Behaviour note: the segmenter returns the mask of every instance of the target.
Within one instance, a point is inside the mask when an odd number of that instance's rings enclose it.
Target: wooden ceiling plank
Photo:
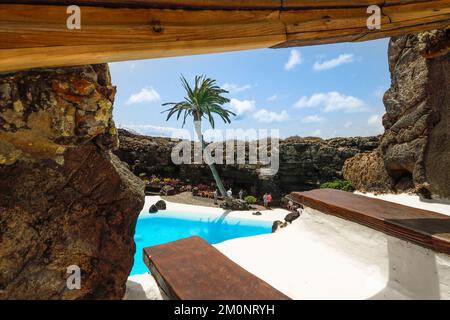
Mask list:
[[[279,47],[287,47],[313,45],[315,41],[321,44],[327,44],[341,42],[365,41],[388,37],[394,36],[405,33],[405,30],[412,32],[423,30],[443,29],[449,27],[450,23],[450,15],[447,14],[436,17],[430,17],[422,19],[416,19],[398,22],[383,24],[381,30],[369,30],[364,27],[319,31],[313,31],[293,33],[287,35],[287,42],[276,46]]]
[[[109,7],[153,8],[182,9],[232,9],[230,10],[243,9],[247,10],[254,9],[279,9],[281,6],[282,0],[14,0],[0,0],[0,3],[21,4],[48,5],[57,5],[63,6],[73,5],[86,6]]]
[[[204,40],[182,41],[163,43],[159,42],[143,44],[128,43],[105,45],[61,46],[38,48],[0,49],[0,72],[4,72],[44,67],[70,66],[97,63],[156,58],[215,53],[242,50],[248,50],[262,48],[267,48],[286,41],[285,35],[280,35],[276,36],[271,35],[247,38],[234,38],[215,40]]]
[[[423,19],[429,17],[438,16],[450,13],[450,0],[440,0],[438,1],[430,1],[426,3],[417,3],[391,6],[387,6],[382,9],[383,13],[388,16],[394,22],[409,20],[414,19]]]
[[[245,38],[274,35],[273,36],[285,35],[285,27],[279,19],[278,11],[225,11],[221,10],[211,11],[162,10],[156,9],[119,9],[88,7],[82,8],[82,23],[81,30],[68,30],[66,26],[66,12],[59,7],[40,6],[31,11],[29,6],[14,6],[0,5],[0,33],[2,37],[0,48],[38,47],[68,45],[75,45],[127,43],[172,42],[178,41],[239,38]]]
[[[62,1],[57,0],[29,1],[0,1],[0,72],[38,67],[63,66],[126,60],[175,56],[261,48],[295,46],[354,41],[362,41],[433,28],[447,27],[450,20],[450,0],[369,0],[282,0],[167,0],[165,4],[179,9],[167,9],[160,0],[115,0],[116,7],[109,7],[113,0],[70,1],[70,4],[87,3],[96,6],[82,6],[82,30],[67,30],[66,25],[67,13]],[[368,30],[366,26],[367,17],[366,4],[380,3],[383,12],[381,30]],[[27,2],[35,5],[24,5],[17,2]],[[130,3],[141,6],[131,8]]]
[[[296,10],[281,12],[280,19],[286,26],[287,33],[291,33],[307,31],[315,31],[341,29],[353,27],[366,27],[368,15],[365,8],[351,8],[349,9],[330,9],[308,10],[304,10],[300,11]],[[382,16],[382,23],[389,23],[389,18],[385,16]]]

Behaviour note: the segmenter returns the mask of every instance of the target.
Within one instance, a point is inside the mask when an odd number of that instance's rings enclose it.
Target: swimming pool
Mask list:
[[[144,247],[160,244],[195,235],[200,236],[212,244],[235,238],[271,233],[272,221],[261,221],[254,219],[240,219],[223,215],[187,213],[181,213],[163,211],[153,215],[146,213],[142,213],[137,222],[134,240],[136,244],[136,251],[134,259],[134,264],[130,275],[141,274],[149,271],[143,262],[142,253]]]

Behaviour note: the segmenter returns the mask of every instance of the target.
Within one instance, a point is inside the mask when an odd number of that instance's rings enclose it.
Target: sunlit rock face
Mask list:
[[[361,153],[345,161],[342,171],[345,179],[352,182],[353,187],[358,191],[383,193],[391,189],[392,185],[392,179],[387,173],[384,167],[384,163],[380,152],[378,150],[366,153]]]
[[[384,167],[373,163],[367,164],[367,168],[376,168],[380,171],[368,170],[367,174],[358,175],[357,171],[361,169],[357,158],[349,159],[344,168],[344,175],[362,190],[371,191],[392,191],[415,190],[443,197],[450,197],[450,170],[446,170],[450,165],[450,55],[446,49],[449,43],[450,35],[448,31],[432,31],[417,34],[395,37],[390,40],[388,55],[391,77],[391,86],[384,95],[384,101],[386,113],[383,117],[384,134],[380,141],[380,148],[376,151],[380,154]],[[385,177],[386,173],[390,178],[390,182],[386,186],[385,190],[380,190],[376,177]],[[380,160],[378,156],[372,155],[372,163]]]
[[[111,84],[108,67],[102,64],[68,68],[40,69],[0,75],[0,299],[120,299],[124,294],[126,280],[133,263],[135,248],[133,238],[136,219],[144,203],[143,185],[111,151],[118,146],[117,132],[112,119],[112,109],[116,89]],[[72,265],[79,266],[81,273],[81,289],[70,290],[67,286],[67,268]]]

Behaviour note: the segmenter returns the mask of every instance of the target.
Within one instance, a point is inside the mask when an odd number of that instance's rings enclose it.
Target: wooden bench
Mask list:
[[[229,259],[214,247],[198,236],[194,236],[172,242],[145,248],[143,252],[144,261],[156,280],[160,288],[170,299],[191,300],[284,300],[291,299],[254,275],[250,273]]]
[[[300,192],[293,192],[288,196],[292,201],[322,212],[333,215],[359,223],[393,236],[403,239],[434,250],[440,252],[450,254],[450,217],[445,215],[434,212],[406,206],[382,200],[333,189],[317,189],[312,191]]]

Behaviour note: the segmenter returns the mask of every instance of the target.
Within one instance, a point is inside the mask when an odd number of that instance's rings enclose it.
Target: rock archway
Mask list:
[[[133,234],[136,220],[144,202],[143,185],[111,152],[117,144],[117,134],[112,117],[115,89],[112,85],[106,64],[86,65],[111,61],[268,47],[280,47],[351,41],[361,41],[421,30],[449,27],[449,0],[423,1],[380,0],[375,2],[382,8],[384,25],[381,30],[368,31],[366,25],[368,0],[304,1],[267,0],[243,1],[175,1],[133,0],[128,1],[96,0],[65,1],[25,0],[21,1],[2,1],[0,7],[0,116],[0,298],[47,299],[120,299],[123,295],[134,252]],[[404,36],[393,41],[400,49],[392,66],[394,88],[386,100],[389,111],[385,118],[386,142],[381,149],[382,169],[386,163],[388,181],[397,168],[385,157],[398,145],[397,140],[388,139],[390,130],[400,127],[413,142],[415,135],[425,136],[426,144],[419,144],[420,158],[400,166],[411,172],[414,182],[435,184],[437,192],[444,189],[449,176],[431,173],[427,168],[438,168],[449,159],[448,154],[448,37],[426,52],[433,61],[420,62],[415,70],[426,73],[428,79],[423,83],[416,74],[411,85],[425,86],[437,95],[425,97],[427,120],[422,131],[416,128],[408,134],[407,118],[397,116],[402,103],[395,94],[402,95],[402,74],[397,67],[407,59],[419,57],[409,45],[418,36]],[[84,5],[87,23],[78,33],[67,30],[65,24],[65,6],[69,3]],[[73,264],[81,268],[81,290],[69,290],[66,285],[66,269]],[[105,36],[105,21],[118,18],[115,31]],[[410,115],[413,122],[422,118]],[[407,106],[419,110],[415,103]]]

